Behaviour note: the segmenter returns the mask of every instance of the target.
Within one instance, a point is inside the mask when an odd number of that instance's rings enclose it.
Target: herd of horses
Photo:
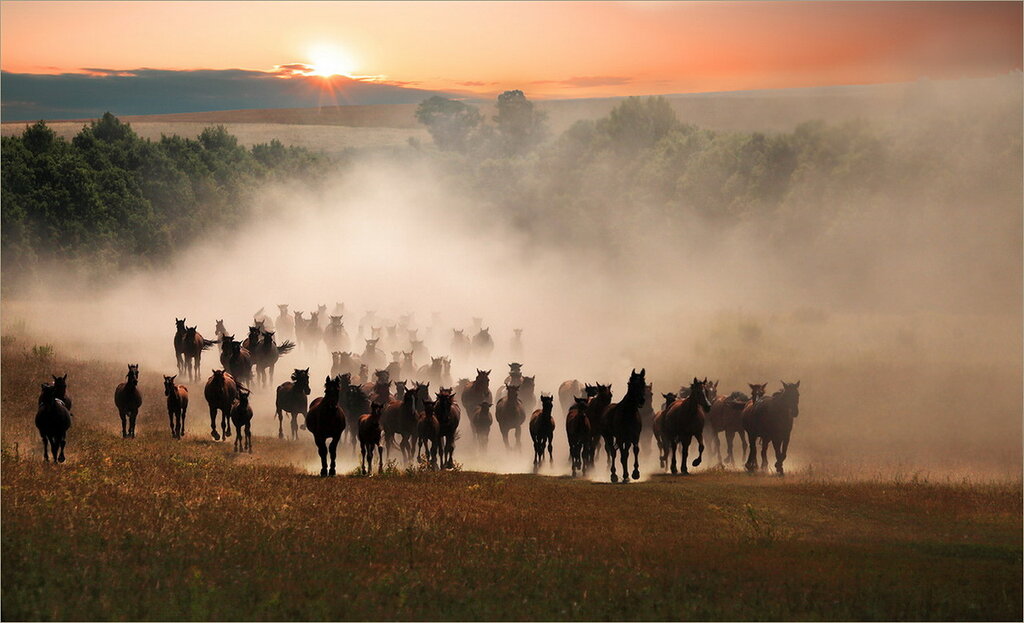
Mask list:
[[[520,447],[524,424],[533,442],[533,468],[554,462],[555,395],[536,392],[535,377],[524,376],[521,363],[511,363],[506,379],[492,393],[490,371],[477,368],[475,378],[452,381],[450,356],[432,357],[404,316],[393,326],[375,327],[372,311],[358,327],[366,347],[360,354],[344,351],[349,342],[338,312],[325,323],[318,321],[323,305],[306,320],[301,313],[289,314],[284,305],[276,323],[259,310],[245,340],[239,341],[217,320],[214,341],[206,338],[177,318],[174,345],[179,374],[163,376],[170,431],[175,440],[184,437],[189,389],[175,382],[179,375],[198,382],[202,352],[219,344],[221,365],[205,380],[204,395],[210,414],[210,434],[216,441],[234,436],[234,451],[252,453],[250,389],[253,379],[262,386],[272,384],[277,360],[297,347],[316,352],[322,342],[332,351],[332,372],[324,378],[323,395],[313,399],[309,368],[294,368],[289,380],[276,386],[275,407],[279,438],[285,438],[284,421],[291,420],[287,438],[297,441],[300,429],[311,432],[321,461],[321,476],[335,476],[337,447],[344,437],[359,447],[361,472],[372,473],[375,458],[378,472],[396,447],[405,462],[421,461],[436,469],[453,468],[460,421],[465,410],[479,451],[486,452],[491,428],[497,422],[505,448]],[[798,416],[799,381],[786,384],[769,396],[766,384],[749,384],[750,396],[738,391],[719,396],[718,382],[695,378],[675,392],[662,394],[662,408],[655,410],[652,384],[646,382],[646,369],[631,371],[623,397],[614,402],[612,385],[583,383],[574,379],[561,383],[557,392],[565,427],[572,476],[588,473],[603,448],[612,483],[639,479],[639,451],[656,443],[660,466],[674,474],[687,472],[689,446],[696,440],[698,452],[691,465],[700,466],[709,434],[720,465],[733,463],[734,438],[739,437],[748,472],[757,470],[757,441],[761,441],[761,470],[767,469],[767,446],[774,448],[776,472],[783,474],[794,419]],[[42,386],[36,422],[48,461],[47,446],[56,461],[63,462],[72,405],[65,374]],[[133,438],[142,397],[139,388],[139,365],[130,363],[125,380],[115,388],[114,402],[121,417],[123,438]],[[476,318],[473,339],[453,328],[450,353],[458,357],[489,354],[494,343]],[[395,348],[390,363],[378,347],[381,340]],[[512,350],[521,352],[521,331],[516,329]],[[723,460],[719,433],[725,434],[727,450]],[[276,344],[276,332],[296,339]],[[417,357],[431,363],[416,366]]]

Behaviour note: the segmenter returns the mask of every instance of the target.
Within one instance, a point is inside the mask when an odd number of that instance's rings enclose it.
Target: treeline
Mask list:
[[[174,252],[206,236],[231,228],[249,216],[258,181],[315,179],[329,164],[324,156],[274,141],[245,148],[221,126],[207,128],[195,139],[167,135],[156,141],[141,138],[125,123],[108,113],[83,128],[69,143],[41,121],[29,127],[20,136],[2,137],[2,225],[0,229],[0,247],[4,278],[29,277],[47,260],[64,260],[69,270],[80,269],[84,276],[106,274],[128,266],[146,268],[168,259]]]

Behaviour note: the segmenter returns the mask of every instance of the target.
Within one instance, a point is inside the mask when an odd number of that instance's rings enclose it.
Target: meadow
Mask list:
[[[1020,480],[931,479],[890,474],[856,479],[805,469],[781,478],[713,469],[687,477],[658,476],[626,486],[562,477],[458,471],[439,473],[392,465],[383,476],[318,478],[307,467],[316,454],[308,437],[290,443],[262,436],[255,438],[253,455],[235,455],[228,444],[210,441],[202,392],[194,387],[186,439],[171,440],[157,373],[144,369],[141,386],[146,395],[136,440],[121,440],[111,395],[124,364],[71,358],[28,337],[6,333],[2,353],[2,616],[4,620],[494,619],[659,620],[719,619],[1014,620],[1022,612],[1022,488]],[[59,371],[69,372],[76,413],[64,465],[44,464],[32,422],[40,383]]]

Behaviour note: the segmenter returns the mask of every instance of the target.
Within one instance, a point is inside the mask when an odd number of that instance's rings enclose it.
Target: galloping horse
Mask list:
[[[671,473],[677,474],[676,446],[681,444],[682,462],[681,469],[684,474],[688,473],[687,464],[688,449],[691,439],[695,437],[698,442],[699,454],[692,464],[695,468],[701,463],[704,446],[702,435],[704,427],[705,413],[711,406],[705,391],[706,379],[702,381],[694,378],[688,390],[686,398],[676,400],[667,410],[662,426],[662,436],[666,454],[671,454]]]
[[[485,451],[487,448],[490,430],[492,426],[493,420],[490,408],[492,405],[489,401],[485,400],[477,405],[470,415],[470,422],[478,447]],[[465,396],[463,393],[463,399],[465,402]]]
[[[784,474],[783,463],[786,458],[794,419],[798,417],[799,389],[800,381],[789,383],[780,381],[784,387],[771,396],[749,406],[743,410],[743,424],[748,437],[750,453],[745,466],[750,473],[756,469],[755,442],[759,437],[762,441],[762,470],[767,467],[767,443],[772,444],[776,460],[775,469],[780,476]]]
[[[54,386],[47,384],[41,384],[41,393],[35,423],[43,443],[44,461],[49,462],[49,458],[47,450],[48,446],[53,455],[54,462],[65,462],[64,450],[66,445],[66,438],[67,430],[72,426],[72,415],[65,405],[56,395]]]
[[[184,365],[186,374],[190,380],[199,380],[201,359],[202,352],[206,350],[216,343],[216,341],[204,339],[202,335],[197,332],[197,327],[193,326],[186,329],[186,333],[183,344]]]
[[[548,453],[549,463],[553,463],[552,443],[554,434],[555,424],[552,414],[553,402],[553,396],[542,394],[540,399],[542,407],[532,412],[529,424],[529,429],[534,447],[534,471],[543,464],[545,445]]]
[[[179,319],[175,318],[176,330],[173,341],[175,352],[178,374],[184,373],[184,367],[185,363],[184,356],[185,351],[184,346],[185,338],[187,330],[185,324],[186,318]]]
[[[361,462],[360,467],[362,472],[368,474],[372,473],[372,466],[375,448],[378,455],[378,473],[382,473],[383,467],[383,448],[381,444],[381,429],[382,405],[375,402],[371,405],[371,412],[360,417],[358,424],[358,437],[360,445]]]
[[[453,458],[457,428],[460,422],[461,410],[455,402],[455,397],[451,389],[442,387],[437,395],[435,413],[438,423],[438,438],[440,442],[441,464],[442,469],[455,467]]]
[[[715,447],[715,452],[719,466],[723,463],[719,433],[725,431],[727,446],[727,456],[724,463],[730,465],[734,464],[733,451],[733,438],[738,433],[742,446],[743,457],[747,453],[747,442],[742,420],[742,412],[748,401],[747,396],[740,392],[734,392],[727,396],[719,396],[712,400],[712,405],[707,418],[707,425]]]
[[[304,369],[295,369],[291,377],[291,381],[285,382],[278,386],[276,393],[275,414],[279,422],[279,438],[283,440],[283,413],[288,412],[291,417],[291,439],[298,440],[298,426],[297,417],[300,413],[305,417],[308,411],[307,397],[310,393],[309,376],[309,368]]]
[[[483,370],[476,368],[477,377],[463,389],[460,395],[462,400],[463,407],[468,411],[475,408],[485,401],[489,403],[493,402],[493,397],[489,387],[489,378],[490,370]]]
[[[629,473],[627,469],[629,451],[631,447],[634,454],[634,465],[631,477],[635,480],[640,478],[639,465],[639,442],[642,429],[642,422],[640,418],[640,410],[644,403],[644,394],[646,389],[645,368],[638,373],[633,368],[627,386],[627,391],[620,402],[610,404],[604,414],[604,427],[603,434],[610,461],[611,482],[618,482],[615,464],[615,453],[618,452],[622,468],[622,479],[624,483],[629,481]]]
[[[436,403],[428,400],[423,400],[423,410],[418,414],[417,429],[417,444],[416,453],[417,457],[424,457],[431,465],[436,466],[439,438],[439,423],[434,413]]]
[[[186,386],[182,385],[176,385],[174,381],[177,375],[171,376],[164,375],[164,382],[165,395],[167,398],[167,407],[172,438],[179,439],[183,438],[185,421],[188,404],[188,391]]]
[[[340,389],[340,378],[325,377],[325,395],[314,400],[310,407],[305,419],[305,428],[310,431],[314,438],[322,464],[321,476],[334,476],[336,472],[336,449],[346,425],[345,413],[339,405]],[[327,457],[330,453],[330,466],[328,470]],[[330,440],[329,447],[326,441]]]
[[[221,439],[216,428],[216,421],[217,411],[220,410],[222,415],[221,422],[221,427],[224,438],[230,437],[231,431],[229,420],[231,407],[238,394],[237,385],[231,374],[223,370],[213,370],[211,376],[207,381],[204,390],[204,396],[209,406],[211,430],[211,435],[216,441]]]
[[[416,391],[406,391],[400,399],[390,401],[384,408],[381,420],[389,458],[396,434],[403,435],[399,447],[404,460],[411,461],[415,448],[415,441],[417,418],[417,411],[415,406],[416,396]]]
[[[505,447],[509,449],[508,432],[514,429],[516,434],[516,445],[517,449],[521,447],[521,427],[525,419],[525,413],[518,396],[520,386],[505,384],[507,395],[498,400],[496,407],[496,417]]]
[[[239,452],[247,451],[252,454],[251,433],[251,422],[253,415],[252,409],[248,400],[250,392],[243,387],[239,387],[239,391],[237,400],[232,406],[230,414],[230,418],[235,428],[235,434],[234,451]],[[244,443],[243,440],[243,427],[244,429]]]
[[[274,337],[275,331],[265,331],[262,335],[262,339],[258,342],[252,355],[254,359],[259,383],[263,386],[273,382],[275,367],[280,357],[289,353],[295,348],[295,344],[287,340],[280,345],[276,344]]]
[[[559,404],[563,411],[567,411],[574,406],[576,397],[582,395],[583,388],[578,380],[574,379],[562,382],[558,389]]]
[[[600,440],[605,437],[606,424],[605,419],[605,413],[610,405],[612,398],[612,386],[597,384],[591,388],[584,388],[589,391],[593,391],[595,395],[587,403],[586,415],[590,425],[591,433],[591,439],[586,450],[585,460],[589,466],[593,466]],[[608,461],[612,460],[609,454]]]
[[[659,452],[659,463],[661,468],[665,468],[666,464],[666,445],[664,441],[663,431],[664,417],[670,407],[677,399],[677,394],[671,392],[662,394],[664,401],[662,408],[654,415],[652,426],[653,433]]]
[[[591,429],[589,420],[586,415],[586,410],[588,401],[587,397],[576,397],[572,406],[568,409],[565,423],[572,469],[572,477],[576,476],[577,470],[586,473],[587,464],[585,460],[586,452],[591,442]]]
[[[135,427],[139,409],[142,403],[142,397],[138,388],[139,374],[139,364],[129,364],[125,382],[119,384],[115,390],[114,401],[119,413],[122,424],[122,438],[135,438]]]
[[[58,399],[62,401],[69,412],[72,410],[72,398],[67,392],[67,379],[68,375],[66,372],[63,376],[59,377],[52,375],[55,395]]]

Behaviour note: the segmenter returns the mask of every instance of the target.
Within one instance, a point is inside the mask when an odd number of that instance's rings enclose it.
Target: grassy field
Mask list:
[[[896,478],[854,481],[803,472],[779,479],[718,471],[687,477],[660,477],[626,486],[542,476],[395,469],[381,477],[319,479],[303,467],[315,453],[308,437],[295,444],[262,437],[254,440],[255,455],[238,456],[206,436],[201,391],[193,390],[189,435],[182,441],[171,440],[156,373],[142,375],[146,397],[137,440],[121,440],[112,400],[113,385],[123,375],[122,364],[64,359],[19,338],[4,337],[2,368],[2,619],[112,619],[496,619],[723,619],[1016,620],[1022,615],[1022,489],[1020,481],[933,481]],[[69,371],[76,416],[63,466],[44,464],[32,423],[39,383],[58,371]]]

